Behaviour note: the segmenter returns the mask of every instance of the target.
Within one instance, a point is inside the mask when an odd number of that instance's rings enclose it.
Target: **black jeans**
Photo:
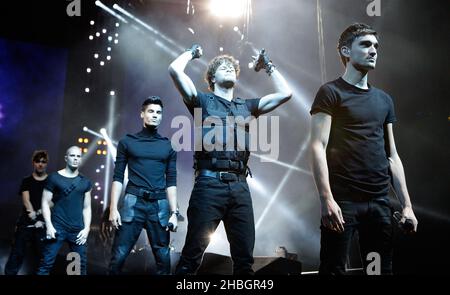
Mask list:
[[[372,260],[367,260],[367,254],[371,252],[377,252],[380,256],[381,274],[392,274],[393,239],[392,210],[388,197],[381,197],[366,201],[361,201],[357,202],[349,201],[336,201],[341,209],[345,223],[343,233],[338,233],[327,228],[321,225],[321,238],[320,265],[319,274],[330,275],[336,275],[345,274],[346,270],[345,267],[347,260],[352,239],[357,230],[359,237],[359,246],[365,273],[368,265]]]
[[[243,181],[223,182],[216,178],[211,177],[199,176],[196,180],[191,196],[187,213],[188,221],[188,229],[185,244],[182,251],[181,257],[176,269],[176,274],[182,275],[187,274],[194,274],[200,265],[203,254],[209,243],[211,234],[215,231],[221,220],[223,221],[228,240],[230,244],[230,250],[233,263],[233,274],[253,274],[252,266],[254,261],[253,256],[253,251],[255,240],[255,232],[252,202],[247,182]]]
[[[44,248],[42,257],[39,268],[36,275],[49,275],[52,269],[56,259],[58,253],[64,242],[68,243],[70,251],[78,253],[80,256],[80,275],[87,275],[87,243],[80,245],[76,244],[77,236],[79,233],[79,231],[69,231],[55,224],[54,225],[57,232],[56,235],[56,239],[48,240],[44,240]]]
[[[138,198],[134,207],[134,216],[132,222],[123,222],[115,234],[112,250],[112,255],[109,267],[109,274],[114,275],[120,274],[126,259],[139,237],[142,229],[146,229],[147,234],[156,263],[156,274],[161,275],[167,275],[171,273],[170,265],[170,250],[169,246],[170,240],[170,232],[166,231],[165,227],[161,225],[158,216],[159,208],[157,200],[146,200]]]
[[[33,252],[34,258],[32,264],[33,269],[33,273],[35,273],[37,266],[38,268],[40,258],[42,254],[43,246],[42,240],[45,236],[45,228],[40,228],[28,227],[25,225],[17,225],[14,240],[9,258],[5,266],[5,275],[17,275],[23,263],[24,258],[26,254],[27,247],[30,247]]]

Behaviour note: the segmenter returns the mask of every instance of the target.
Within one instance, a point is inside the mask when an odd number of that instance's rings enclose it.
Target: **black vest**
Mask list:
[[[251,114],[244,99],[237,98],[233,99],[229,104],[225,104],[212,94],[208,94],[208,103],[202,107],[202,124],[201,128],[202,138],[202,151],[196,151],[194,155],[194,168],[199,169],[222,170],[232,170],[241,172],[245,172],[250,153],[250,144],[249,123],[251,119]],[[222,134],[217,134],[216,131],[222,129]]]

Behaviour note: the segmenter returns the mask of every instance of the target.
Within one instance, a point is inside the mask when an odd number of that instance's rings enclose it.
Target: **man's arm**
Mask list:
[[[178,214],[177,201],[177,190],[176,186],[169,186],[171,187],[167,187],[167,196],[170,208],[171,214],[169,218],[169,223],[173,224],[172,231],[176,232],[178,220],[177,212]]]
[[[87,239],[90,229],[91,219],[92,215],[91,208],[91,191],[89,191],[85,193],[83,210],[82,214],[83,214],[84,229],[80,231],[77,237],[76,243],[80,245],[82,245],[86,243]]]
[[[44,188],[41,203],[42,213],[45,221],[47,238],[52,238],[52,239],[56,238],[55,233],[56,235],[56,231],[52,224],[51,219],[51,213],[50,209],[52,202],[53,193],[50,191]]]
[[[119,199],[121,194],[123,185],[121,182],[117,181],[113,181],[112,185],[111,194],[110,209],[109,220],[116,229],[121,225],[121,218],[117,208]]]
[[[412,221],[414,226],[413,232],[416,232],[418,222],[413,211],[411,202],[406,183],[406,179],[402,162],[397,152],[394,138],[392,122],[385,126],[386,137],[388,141],[388,157],[393,180],[393,186],[395,193],[399,200],[403,210],[402,215],[402,219],[399,223],[404,223],[408,219]]]
[[[115,163],[113,181],[111,190],[110,201],[109,220],[116,229],[121,225],[121,218],[117,207],[120,196],[122,191],[125,171],[128,161],[128,155],[125,140],[121,140],[118,145]]]
[[[275,87],[276,92],[262,97],[259,103],[258,108],[258,113],[263,114],[267,113],[273,110],[282,104],[288,101],[292,96],[292,92],[286,81],[279,71],[275,68],[270,76],[273,83]]]
[[[30,199],[30,195],[29,191],[22,191],[21,196],[22,194],[22,201],[25,208],[28,213],[29,218],[33,220],[36,218],[36,213],[31,203]]]
[[[170,155],[167,162],[166,170],[166,174],[167,198],[169,203],[171,214],[168,221],[173,225],[171,230],[175,232],[177,228],[178,215],[177,190],[176,186],[177,182],[177,171],[176,166],[177,154],[172,148],[170,151]]]
[[[328,228],[340,232],[344,232],[344,221],[341,210],[333,197],[329,181],[329,176],[326,155],[326,148],[328,143],[331,127],[332,117],[324,113],[320,112],[312,115],[311,130],[311,137],[310,144],[313,175],[319,194],[321,204],[322,224]]]
[[[170,64],[168,69],[171,77],[176,87],[182,96],[185,102],[189,104],[197,97],[197,91],[191,79],[184,72],[186,65],[187,67],[188,62],[196,58],[198,58],[202,55],[202,51],[201,47],[197,45],[193,45],[191,49],[183,53],[179,56]]]

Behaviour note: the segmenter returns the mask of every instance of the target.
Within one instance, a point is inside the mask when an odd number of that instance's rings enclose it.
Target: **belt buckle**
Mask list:
[[[239,180],[238,179],[236,174],[225,171],[219,171],[219,178],[220,180],[226,182],[235,181]],[[227,177],[225,176],[229,175],[231,176]],[[231,177],[232,174],[235,177]],[[223,177],[224,175],[225,177]]]
[[[222,176],[224,173],[228,173],[224,171],[220,171],[218,172],[219,174],[219,180],[223,181],[224,180]]]
[[[149,191],[143,190],[142,195],[143,198],[146,199],[150,199],[151,194],[150,193]]]

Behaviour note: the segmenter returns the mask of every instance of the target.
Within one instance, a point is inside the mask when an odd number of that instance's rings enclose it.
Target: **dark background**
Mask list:
[[[294,170],[252,157],[251,164],[254,178],[250,181],[257,224],[255,256],[274,256],[277,246],[285,246],[289,252],[297,253],[306,270],[316,270],[318,266],[319,240],[319,203],[305,153],[302,149],[307,141],[309,132],[309,108],[317,90],[323,82],[321,78],[317,16],[317,2],[313,0],[252,1],[252,20],[247,24],[244,19],[222,20],[211,16],[204,0],[191,1],[195,7],[195,14],[186,14],[186,1],[178,0],[156,1],[103,1],[110,9],[115,2],[160,33],[155,34],[138,25],[139,31],[128,24],[115,25],[117,19],[95,6],[92,1],[81,0],[81,16],[68,17],[66,13],[67,0],[9,3],[1,7],[0,28],[0,153],[4,159],[0,169],[1,242],[0,270],[4,264],[21,204],[17,192],[22,177],[31,173],[30,157],[33,150],[43,148],[50,151],[49,172],[64,167],[63,157],[66,147],[78,143],[78,137],[89,138],[89,144],[81,145],[90,149],[81,172],[99,184],[98,199],[93,199],[94,219],[89,249],[91,253],[103,251],[97,237],[98,222],[105,205],[100,203],[108,192],[110,180],[105,173],[108,169],[106,156],[96,154],[98,138],[82,131],[84,125],[95,131],[106,126],[112,139],[118,140],[126,133],[140,130],[139,107],[145,96],[160,95],[165,103],[164,118],[160,133],[170,138],[178,129],[170,126],[172,117],[188,114],[167,73],[167,66],[182,50],[197,41],[204,49],[203,63],[220,53],[219,48],[240,60],[241,74],[236,95],[243,97],[258,97],[270,92],[273,88],[266,76],[248,69],[252,47],[265,48],[294,91],[293,99],[272,114],[280,117],[280,154],[278,160],[301,168]],[[336,50],[337,37],[352,22],[367,22],[380,33],[380,49],[377,69],[369,75],[369,82],[393,96],[398,120],[394,127],[397,147],[404,165],[408,187],[419,223],[419,231],[414,237],[395,236],[395,273],[414,274],[433,274],[448,273],[450,220],[449,149],[450,138],[449,77],[449,1],[431,1],[381,0],[381,16],[368,17],[365,10],[370,1],[348,0],[321,0],[326,73],[326,81],[334,79],[344,71]],[[180,210],[185,215],[193,182],[192,153],[183,151],[178,154],[178,181]],[[207,85],[203,81],[204,64],[197,60],[186,68],[198,89],[205,92]],[[222,229],[218,229],[220,239],[209,247],[208,251],[226,255],[230,253]],[[173,245],[177,253],[182,248],[186,231],[185,222],[173,237]],[[129,265],[141,269],[145,267],[140,260],[131,258]],[[101,272],[102,262],[96,255],[90,254],[99,265],[90,273]],[[233,30],[234,25],[246,33],[243,42]],[[108,42],[107,36],[119,33],[118,44]],[[360,262],[353,255],[350,266],[359,268]],[[137,249],[146,249],[147,245],[142,238]],[[274,196],[277,200],[265,211]],[[105,60],[105,66],[99,66],[99,60]],[[114,97],[109,95],[110,90],[117,92]],[[111,61],[104,59],[107,54],[111,55]],[[99,53],[99,59],[94,59],[94,53]]]

